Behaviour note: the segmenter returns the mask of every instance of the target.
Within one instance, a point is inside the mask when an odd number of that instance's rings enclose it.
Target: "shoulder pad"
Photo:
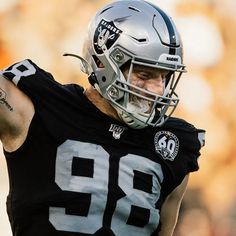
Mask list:
[[[178,118],[174,117],[170,117],[164,125],[163,127],[174,130],[182,132],[191,133],[197,133],[198,140],[200,144],[200,145],[202,148],[205,144],[205,130],[196,128],[195,126],[190,123],[189,123],[183,119]]]
[[[184,131],[191,132],[196,130],[196,128],[190,123],[189,123],[183,119],[172,117],[167,120],[167,121],[164,125],[164,127],[172,128],[176,129],[180,129]]]

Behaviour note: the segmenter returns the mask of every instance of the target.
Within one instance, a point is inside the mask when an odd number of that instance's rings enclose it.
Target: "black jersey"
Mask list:
[[[132,129],[120,122],[100,112],[85,96],[81,87],[74,84],[63,85],[55,81],[51,75],[38,67],[31,60],[25,60],[12,66],[1,72],[6,78],[14,82],[33,102],[35,109],[26,140],[20,148],[11,153],[5,152],[9,173],[10,189],[7,201],[7,209],[14,236],[78,236],[99,235],[106,236],[110,235],[125,236],[149,236],[158,231],[161,206],[166,197],[178,186],[189,172],[198,170],[197,160],[203,141],[204,131],[197,129],[185,121],[175,118],[171,118],[161,127],[156,128]]]

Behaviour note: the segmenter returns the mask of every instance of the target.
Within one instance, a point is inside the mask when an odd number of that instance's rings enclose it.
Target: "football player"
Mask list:
[[[91,87],[86,90],[76,84],[61,84],[55,81],[52,75],[39,67],[29,59],[18,62],[1,71],[0,86],[0,137],[3,145],[9,173],[10,189],[7,201],[7,209],[12,230],[14,236],[87,236],[91,235],[108,236],[172,236],[176,224],[179,208],[187,185],[189,173],[198,170],[198,160],[200,148],[204,145],[204,131],[196,128],[182,119],[171,117],[179,101],[175,89],[182,73],[186,72],[183,62],[183,50],[180,36],[171,18],[158,7],[144,1],[133,0],[131,1],[115,1],[99,10],[91,22],[84,46],[84,57],[71,54],[65,54],[77,57],[81,60],[82,70],[87,73]]]

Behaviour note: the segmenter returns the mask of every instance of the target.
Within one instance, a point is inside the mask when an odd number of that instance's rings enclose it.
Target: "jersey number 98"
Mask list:
[[[90,194],[91,198],[88,209],[87,215],[70,215],[66,213],[66,208],[60,207],[50,207],[49,214],[49,220],[56,230],[87,234],[92,235],[102,227],[105,215],[108,198],[109,170],[109,165],[110,155],[103,147],[99,145],[71,140],[68,140],[58,147],[56,162],[56,166],[55,181],[62,191]],[[118,169],[118,185],[123,192],[125,196],[117,200],[111,218],[110,227],[116,236],[122,236],[126,235],[133,236],[141,235],[146,236],[151,234],[157,227],[159,223],[159,210],[154,207],[160,196],[160,185],[163,180],[163,173],[160,165],[142,156],[132,154],[128,154],[120,158]],[[91,162],[93,173],[91,176],[77,175],[73,174],[72,166],[77,159]],[[146,223],[142,225],[136,225],[129,222],[133,208],[146,210],[149,214]],[[151,191],[145,191],[136,187],[134,184],[135,172],[150,176],[151,182]]]

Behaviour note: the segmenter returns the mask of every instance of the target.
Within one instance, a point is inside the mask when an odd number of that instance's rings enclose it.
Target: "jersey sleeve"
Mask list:
[[[164,187],[165,196],[169,195],[183,180],[186,175],[199,169],[199,158],[201,149],[205,144],[205,130],[199,129],[195,127],[191,124],[183,120],[176,118],[170,118],[163,127],[163,131],[157,133],[163,133],[163,137],[160,135],[157,136],[156,144],[161,150],[161,146],[163,147],[163,151],[159,153],[165,164],[163,168],[167,169],[169,174],[166,175]]]
[[[205,144],[205,131],[201,129],[193,128],[192,132],[190,132],[190,134],[187,133],[183,140],[186,154],[187,155],[187,159],[189,170],[190,172],[197,171],[199,168],[198,159],[201,154],[201,149]]]
[[[39,78],[43,77],[51,79],[53,79],[53,76],[49,73],[45,71],[40,68],[34,63],[29,59],[25,59],[25,60],[18,62],[2,70],[1,71],[0,73],[7,78],[7,79],[12,81],[16,86],[22,80],[24,80],[24,78],[28,78],[39,77]]]
[[[171,127],[175,127],[175,131],[179,139],[180,144],[181,148],[180,156],[184,156],[184,160],[182,163],[186,165],[185,168],[187,172],[191,172],[196,171],[199,169],[198,159],[200,155],[201,148],[205,145],[205,130],[196,128],[196,127],[189,123],[181,119],[176,119],[174,118],[171,123]]]
[[[58,82],[56,82],[51,74],[43,70],[30,60],[28,59],[21,61],[16,63],[1,71],[0,72],[1,75],[8,80],[12,81],[15,85],[27,95],[30,97],[33,102],[33,103],[37,103],[40,94],[43,93],[45,97],[50,96],[51,88],[52,84],[56,84]]]
[[[35,63],[28,59],[27,59],[20,62],[16,63],[0,72],[1,75],[8,80],[12,81],[20,90],[30,98],[34,106],[36,112],[39,116],[44,125],[48,130],[54,137],[58,137],[61,133],[66,132],[65,130],[66,128],[65,123],[72,122],[70,119],[68,122],[68,117],[75,117],[77,113],[81,112],[82,106],[81,98],[83,94],[83,88],[78,85],[74,84],[61,84],[55,80],[51,74],[37,66]]]

